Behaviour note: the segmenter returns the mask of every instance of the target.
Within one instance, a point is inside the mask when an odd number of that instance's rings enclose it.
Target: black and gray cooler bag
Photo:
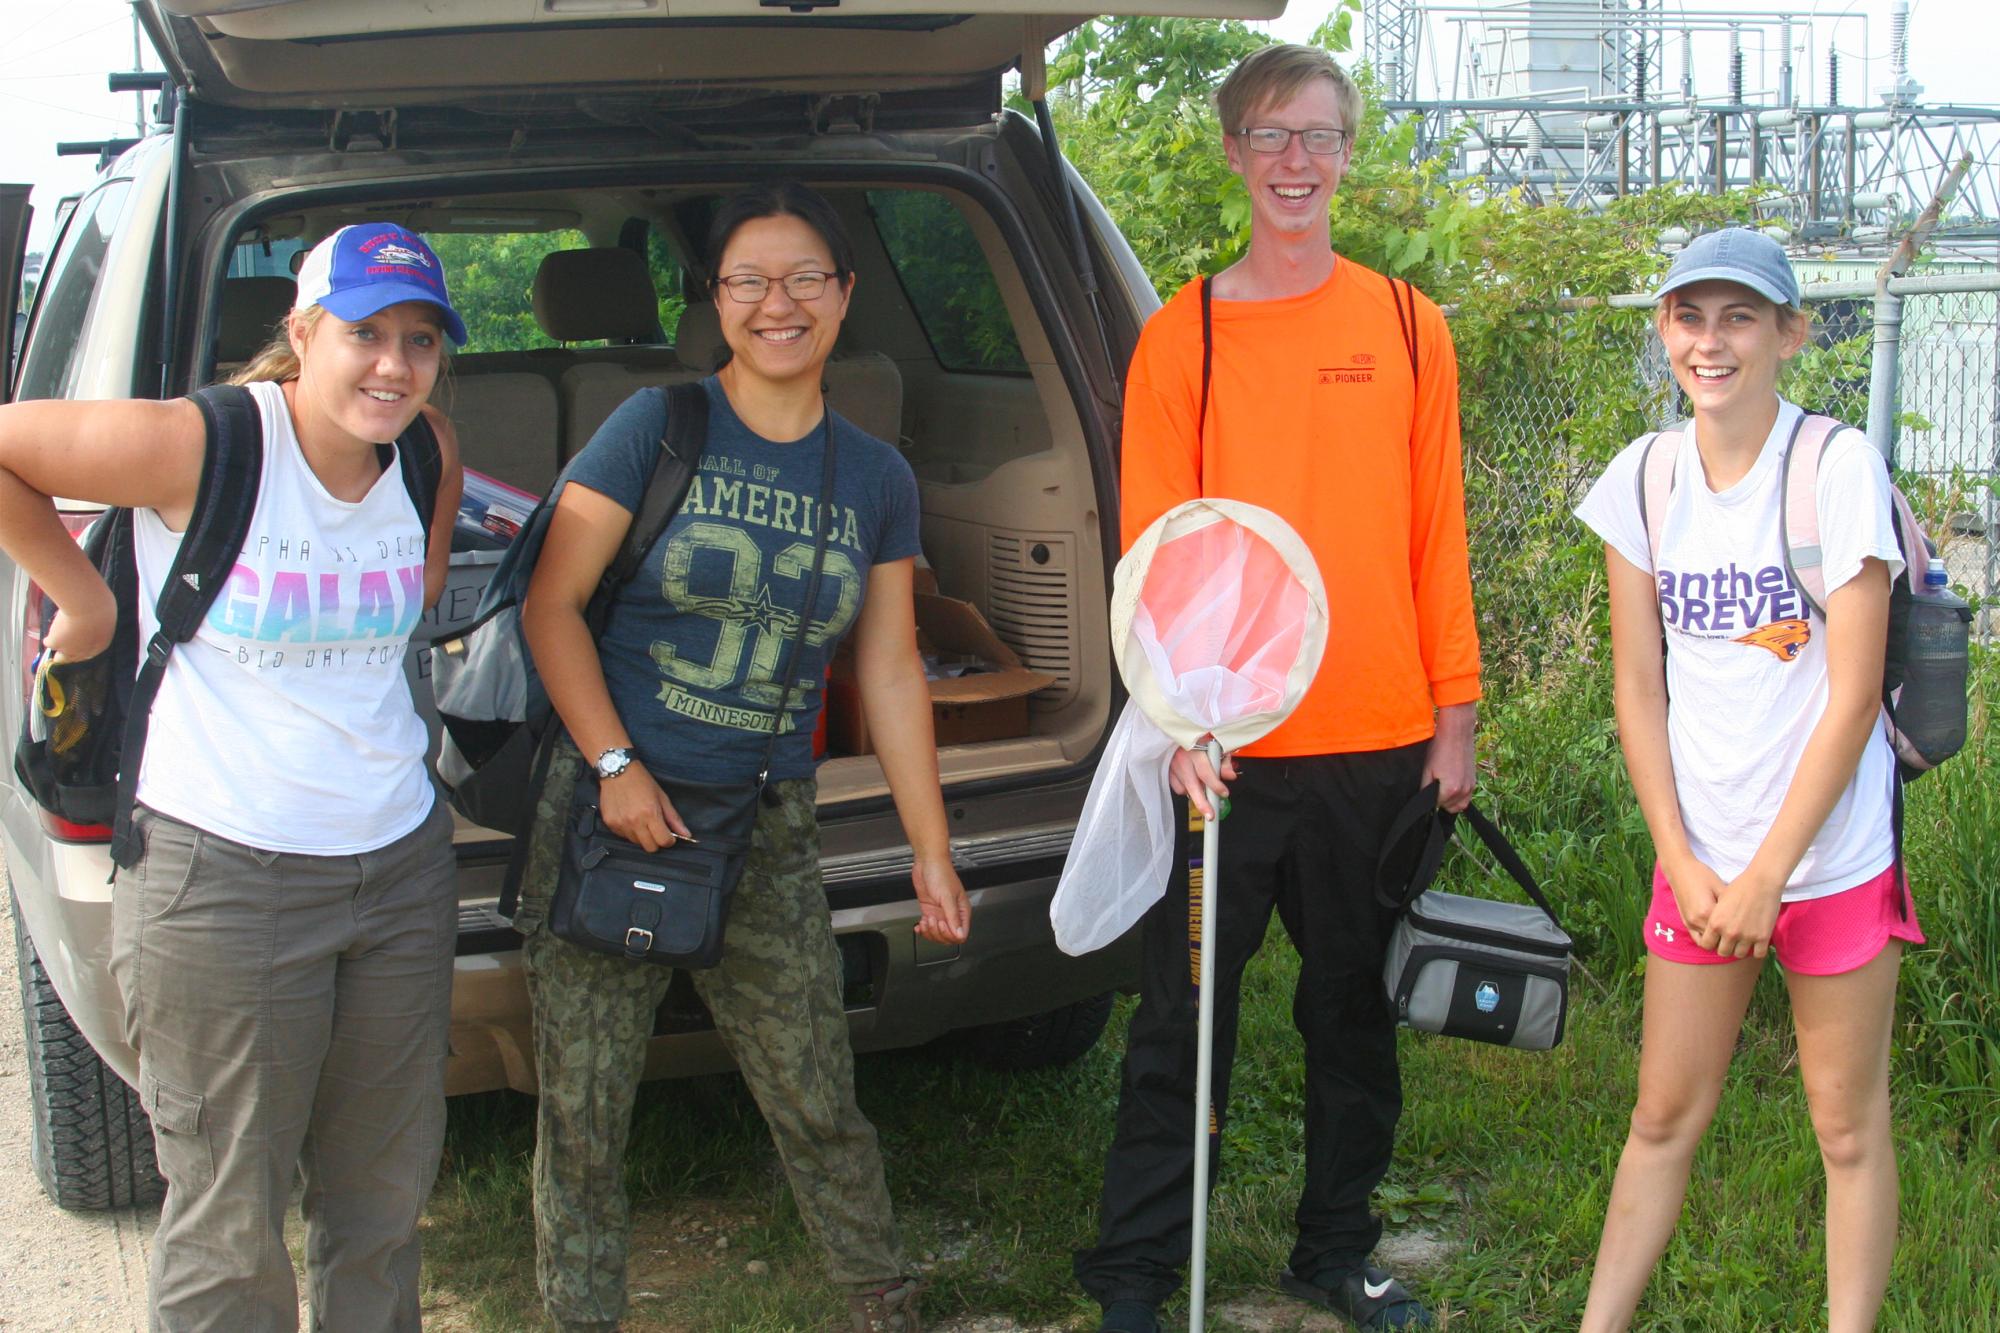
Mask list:
[[[1454,817],[1435,808],[1435,788],[1427,788],[1401,816],[1387,843],[1378,895],[1385,905],[1402,909],[1387,950],[1383,980],[1399,1023],[1418,1030],[1528,1050],[1549,1050],[1560,1043],[1565,1025],[1572,942],[1539,886],[1502,833],[1474,806],[1463,813],[1495,858],[1532,900],[1533,906],[1465,896],[1428,888],[1449,840]],[[1413,869],[1397,874],[1398,864],[1409,866],[1414,832],[1428,826]]]

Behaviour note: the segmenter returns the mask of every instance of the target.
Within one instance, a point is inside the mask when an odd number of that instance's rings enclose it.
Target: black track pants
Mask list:
[[[1263,942],[1274,907],[1302,959],[1292,1018],[1305,1043],[1305,1176],[1290,1267],[1303,1275],[1358,1261],[1373,1250],[1382,1230],[1368,1203],[1389,1165],[1401,1098],[1393,1020],[1380,974],[1394,915],[1378,906],[1372,890],[1381,837],[1419,785],[1427,743],[1382,751],[1288,759],[1240,760],[1231,813],[1221,826],[1220,904],[1216,927],[1213,1105],[1218,1133],[1225,1120],[1243,971]],[[1190,1254],[1198,998],[1190,952],[1189,869],[1201,859],[1202,839],[1182,817],[1170,886],[1144,920],[1141,1000],[1129,1029],[1115,1137],[1105,1168],[1097,1246],[1076,1255],[1076,1278],[1100,1304],[1134,1298],[1157,1306],[1177,1289]],[[1211,1184],[1217,1177],[1219,1138],[1211,1137]]]

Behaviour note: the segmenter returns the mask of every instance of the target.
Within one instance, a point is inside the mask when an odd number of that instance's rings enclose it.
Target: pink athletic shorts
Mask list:
[[[1874,959],[1892,937],[1915,945],[1924,943],[1907,883],[1894,866],[1864,883],[1827,896],[1781,904],[1770,947],[1786,971],[1808,975],[1836,975],[1856,970]],[[1699,946],[1690,936],[1665,875],[1656,864],[1653,879],[1653,895],[1643,928],[1646,947],[1654,955],[1679,964],[1715,964],[1742,961]],[[1904,902],[1906,914],[1898,917],[1897,897]]]

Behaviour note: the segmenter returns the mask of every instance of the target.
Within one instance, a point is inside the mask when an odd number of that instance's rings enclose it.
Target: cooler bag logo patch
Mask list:
[[[1480,983],[1474,994],[1475,1007],[1481,1014],[1491,1014],[1497,1010],[1500,1000],[1500,991],[1491,981]]]

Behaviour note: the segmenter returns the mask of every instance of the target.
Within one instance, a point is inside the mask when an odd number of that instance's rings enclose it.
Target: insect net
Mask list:
[[[1165,891],[1174,844],[1168,765],[1176,748],[1199,746],[1211,736],[1228,752],[1266,736],[1292,712],[1310,685],[1324,651],[1327,619],[1323,585],[1309,549],[1285,521],[1263,508],[1224,499],[1199,499],[1171,509],[1144,532],[1116,568],[1111,609],[1112,647],[1129,697],[1096,772],[1050,912],[1058,946],[1074,956],[1102,947],[1122,935]]]

